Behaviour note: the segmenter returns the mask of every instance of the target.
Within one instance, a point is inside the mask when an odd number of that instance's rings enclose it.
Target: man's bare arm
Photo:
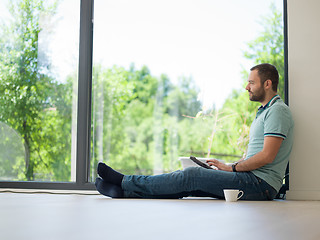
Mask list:
[[[244,161],[239,161],[239,162],[236,167],[237,172],[246,171],[251,171],[261,167],[267,164],[272,163],[276,156],[280,148],[283,139],[279,137],[270,136],[266,136],[264,139],[264,143],[263,150],[258,153],[255,155]],[[207,162],[209,165],[217,167],[219,170],[228,171],[232,171],[232,167],[223,163],[222,163],[217,160],[208,160]]]
[[[273,162],[280,148],[283,138],[271,136],[268,136],[264,138],[264,145],[263,150],[250,158],[244,161],[240,162],[239,163],[236,167],[237,171],[251,171]]]

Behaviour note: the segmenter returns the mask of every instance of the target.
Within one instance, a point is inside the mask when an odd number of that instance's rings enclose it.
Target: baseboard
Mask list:
[[[4,188],[0,188],[0,193],[10,192],[13,193],[38,193],[57,194],[68,194],[87,195],[98,195],[100,194],[96,191],[86,190],[61,190],[43,189],[16,189]]]
[[[286,194],[286,199],[289,200],[320,200],[320,191],[311,191],[305,190],[307,191],[302,191],[288,190]]]

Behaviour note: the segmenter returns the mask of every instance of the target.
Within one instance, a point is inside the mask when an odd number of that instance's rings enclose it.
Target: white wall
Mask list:
[[[320,200],[320,109],[319,105],[320,81],[320,15],[320,0],[288,0],[288,51],[289,81],[289,105],[291,109],[295,123],[295,140],[293,149],[290,160],[290,189],[287,195],[287,199],[302,200]]]

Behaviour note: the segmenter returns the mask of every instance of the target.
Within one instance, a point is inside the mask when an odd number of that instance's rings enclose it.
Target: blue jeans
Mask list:
[[[227,172],[223,171],[206,169],[201,167],[191,167],[181,171],[180,170],[170,173],[152,176],[132,175],[125,175],[122,181],[122,188],[124,191],[124,197],[129,198],[146,198],[169,199],[176,199],[190,196],[203,197],[211,197],[220,199],[224,199],[223,189],[238,189],[244,191],[244,194],[241,200],[272,200],[277,194],[276,190],[273,188],[263,180],[256,177],[252,172]]]

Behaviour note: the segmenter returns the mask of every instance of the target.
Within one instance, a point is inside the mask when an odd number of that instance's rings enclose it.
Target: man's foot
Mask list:
[[[98,163],[97,171],[99,175],[105,182],[113,184],[118,186],[121,187],[122,180],[124,176],[124,175],[112,169],[112,168],[101,162]]]
[[[123,198],[123,191],[120,187],[110,183],[105,182],[105,181],[100,178],[96,178],[96,180],[95,185],[98,192],[103,195],[114,198]]]

